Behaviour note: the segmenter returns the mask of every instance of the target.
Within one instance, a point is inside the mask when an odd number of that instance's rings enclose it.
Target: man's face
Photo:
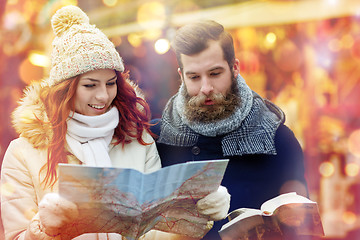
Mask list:
[[[185,95],[187,100],[186,113],[187,118],[191,121],[210,122],[216,120],[222,119],[228,116],[233,112],[234,108],[239,102],[238,98],[231,89],[235,79],[239,73],[239,62],[236,58],[231,70],[227,62],[224,58],[222,49],[218,41],[210,41],[207,49],[195,55],[181,55],[183,67],[182,72],[179,68],[179,74],[184,82],[187,93]]]
[[[183,66],[182,70],[179,69],[179,73],[187,88],[188,93],[191,97],[201,95],[209,96],[213,93],[220,93],[224,95],[230,90],[232,83],[232,79],[238,75],[239,71],[239,62],[236,58],[232,72],[227,62],[224,58],[223,51],[218,41],[209,41],[209,47],[200,53],[192,55],[186,55],[182,54],[181,58]],[[210,106],[213,104],[210,100],[205,103]]]

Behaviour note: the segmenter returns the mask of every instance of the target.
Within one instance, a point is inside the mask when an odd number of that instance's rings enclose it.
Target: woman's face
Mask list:
[[[92,116],[100,115],[105,113],[109,108],[113,100],[116,96],[117,92],[117,76],[115,71],[111,69],[101,69],[97,70],[94,70],[80,75],[80,78],[77,87],[75,95],[75,112],[83,115]]]

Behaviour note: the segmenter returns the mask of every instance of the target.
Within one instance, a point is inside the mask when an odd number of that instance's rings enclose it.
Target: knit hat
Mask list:
[[[52,43],[53,47],[52,54],[50,76],[48,80],[49,86],[54,85],[64,80],[92,70],[101,69],[113,69],[121,72],[124,71],[124,67],[123,62],[113,43],[108,39],[106,35],[93,25],[90,25],[88,16],[78,7],[74,6],[65,6],[57,11],[51,19],[52,28],[56,36]]]

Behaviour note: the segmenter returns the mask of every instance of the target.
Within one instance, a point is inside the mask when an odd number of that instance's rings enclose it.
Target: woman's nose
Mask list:
[[[97,92],[96,94],[96,98],[97,100],[106,102],[108,100],[109,96],[109,94],[106,87],[100,87]]]

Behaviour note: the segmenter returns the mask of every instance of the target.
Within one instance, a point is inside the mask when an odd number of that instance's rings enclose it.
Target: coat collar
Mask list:
[[[19,105],[12,114],[12,120],[13,126],[18,134],[22,137],[24,137],[36,148],[45,148],[48,146],[51,137],[53,133],[52,129],[47,117],[44,105],[40,98],[40,91],[43,86],[41,82],[35,82],[30,85],[24,90],[24,96],[19,100]]]
[[[256,93],[252,91],[251,93],[252,103],[250,110],[244,117],[239,126],[234,130],[230,130],[221,134],[222,140],[222,147],[224,156],[231,156],[257,153],[270,154],[276,154],[275,139],[276,130],[285,120],[285,116],[282,110],[274,104],[267,100],[262,98]],[[175,146],[186,147],[193,146],[197,143],[199,135],[204,135],[195,131],[182,121],[180,114],[177,110],[178,108],[174,107],[175,103],[174,99],[176,95],[170,99],[163,113],[161,124],[161,130],[159,138],[157,142]]]

